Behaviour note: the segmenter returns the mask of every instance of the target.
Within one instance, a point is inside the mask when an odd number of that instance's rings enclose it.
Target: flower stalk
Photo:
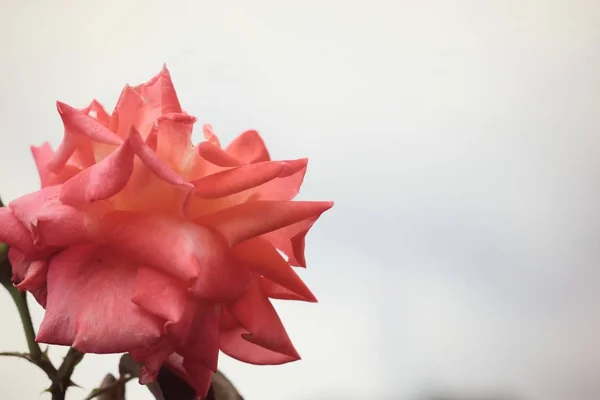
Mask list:
[[[76,385],[70,380],[76,366],[82,361],[84,354],[73,348],[70,348],[57,372],[57,375],[49,389],[49,390],[52,395],[52,400],[64,400],[68,388]]]

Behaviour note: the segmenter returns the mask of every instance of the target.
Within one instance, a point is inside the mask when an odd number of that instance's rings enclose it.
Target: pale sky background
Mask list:
[[[409,399],[430,389],[463,393],[514,393],[524,400],[600,400],[600,97],[600,2],[594,0],[434,1],[176,1],[120,0],[84,1],[0,0],[0,195],[8,201],[39,187],[29,145],[48,141],[57,146],[63,134],[54,103],[57,99],[82,108],[95,96],[111,110],[125,83],[137,84],[155,75],[166,61],[184,108],[202,123],[210,122],[225,143],[247,128],[259,129],[275,159],[311,158],[300,198],[337,201],[310,233],[307,245],[308,268],[303,275],[321,303],[277,305],[303,361],[279,367],[255,367],[222,357],[220,366],[248,400]],[[24,361],[0,358],[0,400],[47,399],[45,375]],[[87,390],[71,389],[68,400],[82,399],[108,371],[117,372],[117,356],[87,356],[73,378]],[[23,352],[26,348],[16,312],[6,293],[0,292],[0,349]],[[151,399],[144,387],[128,384],[130,399]],[[42,319],[43,309],[34,306],[36,324]],[[57,361],[65,350],[52,348],[51,355]]]

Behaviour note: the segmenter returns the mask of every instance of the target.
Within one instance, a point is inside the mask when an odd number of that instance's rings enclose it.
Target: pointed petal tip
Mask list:
[[[279,176],[280,178],[288,177],[302,170],[307,168],[308,162],[308,158],[300,158],[302,159],[290,160],[284,161],[284,168],[282,172]]]
[[[171,75],[169,70],[166,65],[166,63],[163,63],[163,64],[160,71],[146,82],[136,85],[133,88],[134,90],[138,90],[142,88],[147,88],[155,84],[160,80],[166,78],[167,82],[171,82]]]
[[[38,146],[34,145],[30,145],[30,148],[33,152],[33,150],[49,148],[51,149],[51,146],[49,142],[48,141],[44,141]]]
[[[56,101],[56,105],[58,113],[62,116],[63,114],[68,112],[74,108],[65,103],[60,101]]]
[[[58,100],[56,104],[58,112],[63,122],[65,129],[70,135],[77,134],[86,136],[91,140],[106,144],[119,145],[122,143],[122,139],[116,134],[104,126],[97,120],[91,117],[80,110]],[[69,143],[66,135],[63,145],[74,147],[73,140]],[[69,150],[72,154],[74,148]]]
[[[331,201],[292,201],[292,203],[301,203],[305,204],[306,207],[314,207],[314,210],[319,213],[317,214],[319,215],[332,208],[335,202]]]
[[[160,159],[144,141],[136,128],[132,124],[129,131],[129,142],[137,155],[148,168],[157,176],[161,179],[172,184],[190,189],[193,189],[193,185],[173,170]]]
[[[134,164],[134,150],[131,144],[132,139],[132,135],[130,130],[130,136],[113,152],[101,161],[69,179],[62,187],[59,198],[63,203],[76,207],[112,197],[121,191],[125,187],[133,172]]]
[[[54,334],[53,330],[54,328],[47,325],[42,322],[35,338],[36,343],[52,345],[71,345],[73,344],[66,341],[57,340]]]
[[[252,201],[235,205],[212,213],[199,218],[196,223],[214,228],[224,236],[229,246],[234,246],[242,241],[283,228],[302,221],[312,219],[316,220],[321,214],[333,206],[333,202],[291,201]]]
[[[291,362],[301,360],[301,356],[300,355],[290,340],[285,347],[278,348],[277,350],[270,349],[270,350],[276,351],[289,357],[292,359]],[[260,342],[261,341],[256,339],[254,334],[250,333],[242,333],[241,337],[251,343],[259,345],[259,346],[264,347]]]

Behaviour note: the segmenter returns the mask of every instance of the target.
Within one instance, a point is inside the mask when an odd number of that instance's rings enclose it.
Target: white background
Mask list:
[[[213,126],[225,144],[245,129],[258,128],[275,159],[310,158],[309,169],[300,198],[337,201],[308,236],[308,268],[303,275],[321,303],[277,305],[303,361],[279,367],[254,367],[223,357],[220,366],[248,400],[400,399],[430,390],[460,393],[513,393],[531,400],[600,400],[600,112],[600,3],[594,0],[430,1],[158,1],[115,0],[87,1],[0,0],[0,194],[7,201],[38,188],[38,178],[27,146],[49,140],[55,147],[63,137],[55,99],[83,108],[94,96],[111,110],[124,84],[137,84],[155,75],[166,61],[185,110]],[[24,360],[0,359],[0,399],[13,400],[47,398],[45,375]],[[71,389],[68,399],[81,399],[109,371],[116,372],[117,356],[86,356],[74,377],[87,390]],[[17,314],[6,292],[0,293],[0,349],[26,351]],[[144,387],[128,384],[130,399],[151,399]],[[52,348],[51,355],[57,362],[65,350]],[[36,324],[44,312],[35,305]]]

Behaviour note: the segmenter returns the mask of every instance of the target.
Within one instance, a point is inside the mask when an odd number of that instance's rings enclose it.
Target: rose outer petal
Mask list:
[[[262,289],[258,281],[255,278],[247,287],[243,295],[234,302],[225,306],[231,314],[249,334],[242,335],[245,340],[275,352],[281,353],[295,359],[301,359],[290,340],[285,329],[274,308]]]
[[[221,351],[231,357],[240,361],[256,365],[279,365],[299,360],[299,357],[294,357],[278,352],[270,350],[266,348],[247,341],[244,337],[249,335],[249,332],[242,327],[239,326],[222,332],[220,338],[220,345]]]
[[[108,128],[110,124],[110,115],[106,112],[104,108],[98,101],[94,99],[88,106],[81,110],[85,114],[97,120],[104,126]]]
[[[115,211],[105,215],[99,222],[99,239],[108,246],[142,265],[154,268],[180,280],[192,296],[198,299],[214,301],[228,301],[236,298],[241,294],[250,278],[250,272],[228,255],[226,246],[217,235],[205,227],[172,217],[131,212]]]
[[[18,289],[22,291],[26,290],[33,294],[39,304],[45,307],[47,298],[47,287],[46,283],[48,267],[47,259],[31,260],[23,253],[13,246],[9,250],[8,255],[12,268],[12,282]]]
[[[0,242],[5,243],[12,247],[19,249],[20,251],[30,255],[35,252],[34,244],[30,232],[24,225],[15,215],[12,209],[8,207],[0,207]]]
[[[130,301],[136,274],[135,265],[107,249],[87,245],[71,247],[56,255],[50,262],[48,274],[48,296],[45,315],[40,327],[36,340],[47,344],[70,345],[83,352],[96,353],[113,353],[126,352],[133,348],[148,346],[155,342],[161,337],[163,324],[159,319],[146,312]]]
[[[201,198],[212,199],[222,197],[241,192],[258,186],[277,178],[282,172],[286,166],[286,162],[263,162],[237,167],[209,175],[192,182],[195,189],[193,194]]]
[[[292,268],[281,256],[269,241],[260,237],[256,237],[243,242],[234,247],[233,251],[236,256],[243,260],[250,270],[276,283],[281,285],[297,295],[297,298],[305,301],[316,302],[316,298]]]
[[[118,145],[122,143],[122,139],[95,119],[76,109],[62,102],[57,102],[57,108],[62,119],[65,129],[63,141],[47,165],[48,170],[55,173],[59,173],[60,169],[64,166],[73,154],[78,150],[78,156],[82,161],[84,167],[87,167],[95,163],[91,141],[105,144]]]
[[[305,250],[305,239],[308,232],[317,220],[319,216],[310,218],[264,234],[263,237],[270,241],[276,248],[280,250],[289,257],[289,263],[295,266],[306,267]]]
[[[120,145],[119,148],[98,163],[86,169],[72,178],[63,185],[60,195],[60,200],[65,204],[71,205],[75,207],[80,207],[92,202],[106,199],[115,195],[121,191],[127,183],[133,171],[133,158],[135,154],[134,150],[131,144],[131,135],[127,140]]]
[[[132,298],[133,302],[145,310],[163,319],[168,322],[177,322],[182,319],[189,297],[186,286],[179,280],[154,268],[142,266],[138,268]]]
[[[56,174],[50,171],[47,167],[47,163],[52,159],[54,152],[49,143],[45,142],[40,147],[32,146],[30,148],[35,161],[42,187],[45,187],[66,182],[69,179],[81,171],[80,169],[72,165],[67,164],[60,170]]]
[[[236,205],[202,217],[197,220],[199,224],[211,227],[221,233],[231,247],[243,241],[293,224],[308,219],[314,219],[333,206],[333,202],[300,202],[254,201]]]
[[[256,130],[248,130],[237,137],[226,149],[228,154],[241,161],[248,164],[270,160],[270,156],[262,139]]]

